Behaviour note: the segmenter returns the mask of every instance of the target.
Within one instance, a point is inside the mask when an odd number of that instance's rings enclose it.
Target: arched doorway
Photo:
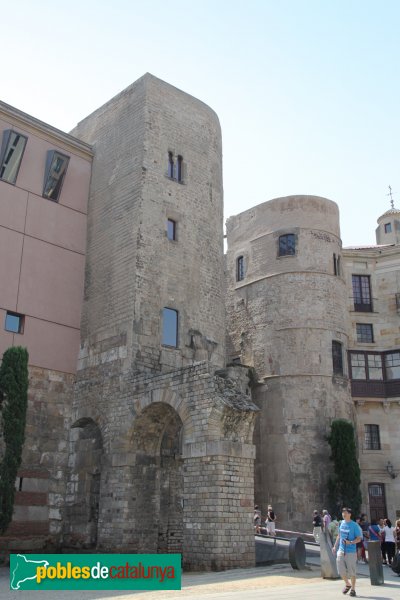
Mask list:
[[[147,407],[135,420],[132,433],[132,444],[135,457],[135,466],[132,473],[134,490],[136,490],[134,511],[135,515],[135,534],[141,541],[140,546],[149,552],[166,553],[181,553],[183,546],[183,471],[182,446],[183,424],[177,412],[170,405],[160,402],[156,402]]]
[[[74,548],[95,548],[97,544],[102,457],[103,451],[102,436],[99,428],[91,418],[83,418],[73,424],[70,433],[70,443],[69,464],[64,525],[64,546]]]

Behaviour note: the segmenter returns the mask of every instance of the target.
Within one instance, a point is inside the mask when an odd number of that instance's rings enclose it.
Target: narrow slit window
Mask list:
[[[236,268],[236,277],[237,281],[241,281],[244,279],[245,275],[244,262],[244,257],[240,255],[237,259]]]
[[[176,235],[177,228],[175,227],[177,226],[176,221],[172,220],[173,219],[168,219],[167,222],[167,235],[168,239],[172,241],[176,241],[177,238]]]
[[[176,178],[178,182],[182,182],[183,176],[182,167],[183,163],[183,159],[181,155],[178,155],[177,160],[177,169]]]
[[[55,151],[50,151],[47,157],[43,193],[43,197],[57,202],[58,201],[68,165],[69,157]]]
[[[333,370],[334,375],[343,375],[343,362],[342,343],[336,341],[332,341],[332,352]]]
[[[9,183],[14,184],[16,181],[27,139],[28,138],[12,130],[5,130],[3,136],[2,147],[0,157],[0,179]]]
[[[168,177],[173,178],[174,178],[174,159],[173,154],[174,153],[170,152],[168,154]]]
[[[178,311],[164,306],[162,316],[162,345],[173,347],[177,347],[178,343]]]

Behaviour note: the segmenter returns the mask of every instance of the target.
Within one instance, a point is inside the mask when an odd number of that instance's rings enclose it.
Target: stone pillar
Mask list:
[[[254,485],[253,470],[255,449],[253,445],[221,441],[185,444],[184,452],[184,568],[191,570],[220,570],[229,568],[255,566],[255,548],[253,523],[254,501]]]

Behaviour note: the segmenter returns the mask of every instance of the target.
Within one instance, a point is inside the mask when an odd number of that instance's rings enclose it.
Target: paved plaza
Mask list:
[[[293,571],[289,565],[277,565],[245,569],[239,569],[214,573],[185,573],[183,576],[182,591],[136,592],[84,591],[51,591],[45,592],[23,591],[9,591],[9,568],[0,568],[0,600],[31,600],[35,597],[46,600],[165,600],[256,600],[266,599],[279,600],[330,600],[344,598],[341,592],[343,585],[339,580],[333,581],[321,579],[318,559],[313,559],[313,564],[309,563],[306,571]],[[369,576],[368,566],[358,565],[357,597],[373,600],[400,600],[400,578],[388,567],[384,568],[385,585],[379,586],[371,586]]]

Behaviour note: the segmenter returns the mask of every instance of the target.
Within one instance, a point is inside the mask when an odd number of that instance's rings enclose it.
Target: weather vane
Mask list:
[[[394,209],[394,203],[392,190],[391,185],[388,186],[389,190],[389,193],[385,195],[390,196],[391,208]]]

